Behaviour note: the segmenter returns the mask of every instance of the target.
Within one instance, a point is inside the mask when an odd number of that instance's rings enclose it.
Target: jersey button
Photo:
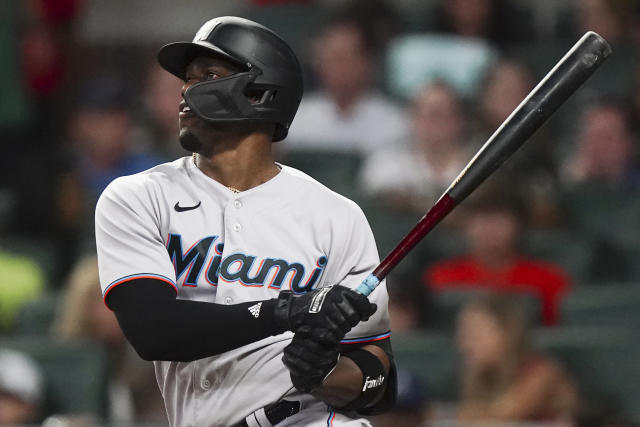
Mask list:
[[[230,296],[227,296],[224,300],[225,304],[229,305],[230,304],[234,301],[233,300]]]
[[[203,379],[201,383],[201,385],[204,390],[208,390],[210,388],[211,384],[209,380],[207,379]]]
[[[234,206],[239,209],[240,208],[242,207],[242,202],[238,200],[235,200],[234,202]]]
[[[241,231],[242,227],[239,223],[237,223],[233,226],[233,230],[237,232]]]

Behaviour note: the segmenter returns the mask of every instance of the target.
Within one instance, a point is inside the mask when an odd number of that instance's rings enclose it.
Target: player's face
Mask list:
[[[215,139],[215,135],[221,131],[229,130],[224,124],[214,124],[206,122],[192,112],[184,100],[179,105],[179,140],[185,149],[196,152],[200,150],[204,141]],[[185,73],[186,79],[181,91],[182,95],[194,84],[229,76],[240,71],[237,67],[221,59],[210,57],[198,57],[191,62],[188,66]]]

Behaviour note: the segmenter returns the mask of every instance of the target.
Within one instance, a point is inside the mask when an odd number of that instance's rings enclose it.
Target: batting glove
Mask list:
[[[276,305],[275,314],[276,321],[280,327],[296,332],[303,325],[309,326],[325,340],[334,341],[340,341],[345,335],[350,330],[361,321],[367,321],[377,308],[376,304],[372,303],[364,296],[346,287],[338,285],[318,289],[307,293],[298,295],[290,291],[281,291]]]
[[[310,326],[305,326],[300,327],[294,335],[292,341],[284,350],[282,361],[289,370],[292,383],[295,388],[305,393],[310,393],[322,384],[325,378],[332,372],[336,365],[339,357],[339,342],[328,342],[317,337],[317,330],[313,330]]]

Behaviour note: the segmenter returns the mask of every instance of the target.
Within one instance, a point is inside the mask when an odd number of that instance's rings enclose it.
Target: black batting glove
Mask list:
[[[290,376],[292,383],[296,389],[305,393],[311,393],[322,384],[324,380],[332,371],[336,365],[339,357],[339,341],[328,341],[319,340],[317,334],[317,330],[313,330],[310,326],[305,326],[300,327],[294,335],[291,343],[284,349],[283,362],[290,372]]]
[[[276,305],[275,316],[278,327],[296,332],[303,325],[310,326],[322,339],[330,341],[340,341],[358,322],[368,320],[377,308],[376,304],[371,303],[366,297],[346,287],[338,285],[317,289],[307,293],[298,295],[290,291],[281,291]]]

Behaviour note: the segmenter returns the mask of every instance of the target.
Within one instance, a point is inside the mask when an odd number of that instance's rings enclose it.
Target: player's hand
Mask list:
[[[298,296],[291,291],[281,291],[277,302],[275,316],[278,323],[281,327],[296,332],[301,326],[306,325],[318,330],[325,340],[340,341],[348,331],[361,321],[366,321],[376,311],[377,306],[369,301],[366,297],[346,287],[338,285],[318,289]]]
[[[310,393],[322,384],[324,380],[332,371],[336,365],[339,357],[339,342],[328,342],[317,339],[316,332],[317,331],[306,325],[300,327],[294,335],[292,341],[284,350],[282,361],[289,370],[292,383],[297,389],[305,393]]]

